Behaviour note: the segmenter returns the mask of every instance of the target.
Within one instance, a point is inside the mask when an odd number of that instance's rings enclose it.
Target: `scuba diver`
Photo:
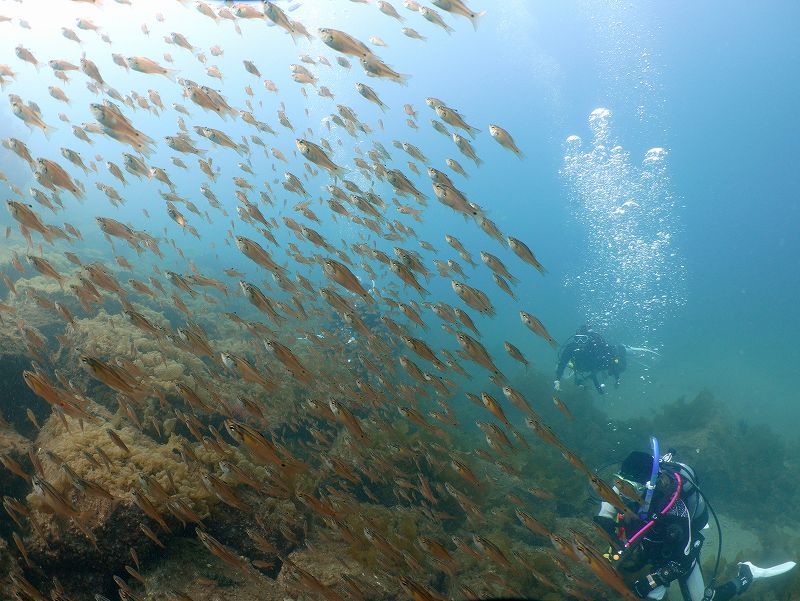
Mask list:
[[[588,377],[592,381],[597,391],[601,394],[605,394],[605,384],[599,382],[598,373],[605,371],[614,378],[615,387],[618,386],[621,373],[627,368],[627,347],[623,345],[613,345],[608,343],[597,333],[590,330],[588,326],[584,325],[568,340],[560,350],[554,383],[554,391],[560,391],[560,381],[566,368],[570,367],[573,371],[576,384],[581,385]]]
[[[620,514],[616,508],[604,500],[594,520],[610,537],[614,544],[607,556],[615,567],[629,573],[647,568],[647,574],[634,582],[630,587],[640,598],[663,599],[669,584],[677,579],[684,601],[726,601],[746,590],[754,580],[778,575],[791,570],[796,564],[790,561],[770,568],[760,568],[748,561],[738,563],[738,576],[718,586],[715,584],[722,543],[722,533],[720,529],[716,565],[709,585],[705,586],[699,559],[704,540],[702,530],[708,526],[709,510],[719,531],[719,523],[713,509],[698,485],[694,470],[687,465],[673,460],[673,450],[660,457],[657,439],[652,437],[652,453],[633,451],[626,457],[616,475],[614,488],[631,511],[626,515]]]

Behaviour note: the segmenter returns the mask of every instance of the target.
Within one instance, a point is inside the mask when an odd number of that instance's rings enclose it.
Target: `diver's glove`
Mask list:
[[[668,586],[670,582],[685,574],[686,570],[678,563],[673,561],[669,561],[656,571],[634,582],[633,587],[636,594],[641,598],[645,598],[654,590],[660,586]]]
[[[556,379],[553,383],[553,387],[554,391],[560,391],[560,380]]]

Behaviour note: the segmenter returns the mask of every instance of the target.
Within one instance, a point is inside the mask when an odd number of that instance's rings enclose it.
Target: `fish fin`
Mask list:
[[[44,232],[40,232],[42,236],[48,243],[52,244],[53,242],[54,236],[52,232],[49,228],[55,226],[45,226],[46,233]],[[24,227],[26,226],[22,226],[20,227]]]
[[[47,140],[48,139],[49,140],[52,133],[56,131],[57,131],[58,128],[45,124],[42,130]]]
[[[139,153],[148,158],[150,158],[153,153],[153,148],[146,144],[142,143],[137,143],[134,147]],[[152,176],[148,176],[149,179],[152,179]],[[124,183],[123,186],[127,186],[127,183]]]
[[[477,31],[478,23],[478,19],[486,14],[486,11],[481,11],[477,13],[475,13],[469,17],[469,18],[473,25],[475,31]]]

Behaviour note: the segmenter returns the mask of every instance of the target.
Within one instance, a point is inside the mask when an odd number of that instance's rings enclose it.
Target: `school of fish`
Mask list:
[[[536,401],[513,387],[489,349],[498,343],[492,320],[515,304],[522,340],[557,347],[556,341],[515,288],[521,279],[541,278],[547,271],[519,232],[501,232],[482,206],[460,189],[456,178],[478,177],[482,146],[498,143],[513,161],[526,158],[511,133],[494,123],[478,127],[448,101],[430,97],[390,108],[381,98],[381,86],[405,85],[409,77],[383,61],[378,52],[395,41],[372,36],[366,42],[346,32],[346,22],[309,32],[286,3],[213,3],[173,0],[188,11],[248,33],[290,37],[297,54],[269,58],[285,64],[304,99],[313,94],[331,103],[323,123],[290,122],[284,102],[273,115],[261,101],[282,91],[261,73],[264,61],[246,59],[242,68],[260,84],[246,87],[244,104],[237,107],[223,85],[226,70],[208,63],[226,50],[195,38],[158,14],[141,26],[146,57],[117,55],[97,16],[62,24],[63,37],[75,44],[75,58],[45,55],[20,43],[14,57],[0,57],[2,100],[31,133],[53,141],[55,149],[40,158],[19,138],[2,139],[3,150],[35,184],[25,191],[12,183],[24,177],[2,174],[11,224],[4,237],[26,245],[26,255],[14,254],[12,265],[19,274],[37,274],[56,283],[61,294],[27,290],[24,294],[63,322],[64,334],[47,337],[15,317],[15,279],[3,273],[8,294],[0,303],[0,321],[15,323],[32,362],[22,375],[28,388],[51,406],[51,417],[67,429],[95,423],[104,429],[108,445],[84,450],[94,470],[113,470],[129,461],[137,437],[162,445],[172,432],[181,437],[180,459],[202,474],[203,485],[219,502],[238,510],[258,548],[275,550],[262,534],[252,504],[260,496],[291,499],[307,513],[305,529],[315,529],[354,548],[368,546],[380,557],[376,581],[387,580],[415,601],[480,598],[460,580],[465,557],[484,565],[498,589],[522,597],[529,591],[511,590],[502,574],[521,571],[565,599],[634,598],[599,550],[605,543],[575,532],[561,534],[536,516],[536,505],[559,494],[528,486],[513,463],[538,443],[555,449],[602,499],[627,512],[617,493],[593,473],[534,409]],[[121,499],[55,455],[32,452],[30,469],[3,455],[2,467],[26,481],[40,503],[101,550],[104,543],[88,524],[82,502],[90,496],[108,504],[127,502],[141,509],[141,535],[160,548],[181,525],[211,553],[246,578],[259,579],[264,560],[243,556],[211,535],[189,502],[179,496],[169,474],[145,477]],[[92,346],[68,350],[70,327],[102,311],[119,316],[157,346],[164,360],[177,350],[198,358],[188,376],[167,390],[144,370],[133,344],[129,356],[102,356]],[[401,7],[384,0],[338,0],[375,11],[371,18],[395,20],[402,35],[420,43],[440,29],[453,36],[464,18],[476,28],[483,15],[460,0],[404,1]],[[501,474],[518,482],[512,514],[547,552],[553,568],[549,576],[522,554],[482,535],[484,495]],[[69,599],[57,584],[35,586],[26,541],[45,536],[26,501],[5,495],[2,505],[16,525],[12,541],[26,565],[11,575],[16,599]],[[355,532],[347,521],[359,503],[406,506],[454,534],[435,538],[425,531],[411,541],[374,524]],[[70,87],[86,87],[95,97],[79,123],[42,112],[36,98],[23,98],[15,87],[16,72],[25,69],[39,70],[43,94],[72,107]],[[388,150],[374,135],[390,117],[414,131],[426,128],[449,138],[454,153],[441,165],[430,165],[425,148],[400,139]],[[279,560],[305,598],[370,599],[366,585],[345,577],[329,585],[285,556]],[[153,89],[119,90],[80,47],[86,36],[102,36],[116,66],[146,88],[147,77],[168,79],[172,97]],[[467,219],[484,245],[473,250],[441,225],[442,240],[420,240],[414,229],[437,200],[459,224]],[[334,71],[354,69],[364,73],[356,91],[378,119],[360,117],[355,107],[335,103]],[[90,215],[108,245],[101,260],[71,249],[86,234],[64,220],[72,210]],[[186,239],[239,254],[238,264],[213,272],[182,247]],[[147,582],[133,548],[127,574],[114,576],[120,599],[144,599]],[[460,415],[466,396],[484,416],[476,423],[487,446],[466,451],[451,442],[470,426]],[[99,397],[91,398],[53,360],[71,351]],[[138,207],[145,219],[166,214],[168,226],[155,232],[114,217],[120,207]],[[178,126],[174,136],[136,127],[142,110]],[[175,52],[191,52],[201,66],[197,74],[170,67]],[[470,285],[470,275],[483,269],[505,296]],[[131,179],[147,182],[153,194],[144,202],[125,193]],[[526,352],[504,339],[507,356],[527,368]],[[428,290],[437,278],[446,282],[450,298],[436,300]],[[237,330],[241,343],[235,349],[224,346],[223,328]],[[575,417],[559,397],[552,398],[567,428]],[[172,151],[171,166],[150,162],[157,148]],[[339,242],[323,234],[333,222],[348,232]],[[289,416],[278,429],[267,416],[277,408]],[[216,191],[232,170],[233,197]],[[202,240],[200,224],[212,225],[219,236]],[[431,333],[442,329],[452,343],[445,349]],[[523,434],[511,409],[522,414],[531,433]],[[317,489],[303,486],[325,479],[339,484]],[[248,395],[231,393],[231,381],[247,387]],[[58,483],[53,480],[42,461],[61,471]],[[196,456],[201,447],[217,459],[211,463]],[[179,185],[189,171],[196,189]],[[246,137],[233,133],[230,124],[248,128]],[[28,410],[28,418],[38,430],[43,421]],[[120,159],[93,151],[113,147]],[[161,43],[150,31],[170,31]],[[262,469],[242,468],[239,456]],[[173,598],[190,600],[188,593],[176,591]],[[135,265],[120,250],[136,253]]]

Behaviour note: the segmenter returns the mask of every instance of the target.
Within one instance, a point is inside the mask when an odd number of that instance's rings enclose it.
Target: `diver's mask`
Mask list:
[[[641,499],[645,493],[646,488],[645,484],[627,478],[618,473],[613,475],[616,481],[620,481],[620,496],[627,500],[636,502],[636,499],[628,497],[628,494],[633,493]]]

